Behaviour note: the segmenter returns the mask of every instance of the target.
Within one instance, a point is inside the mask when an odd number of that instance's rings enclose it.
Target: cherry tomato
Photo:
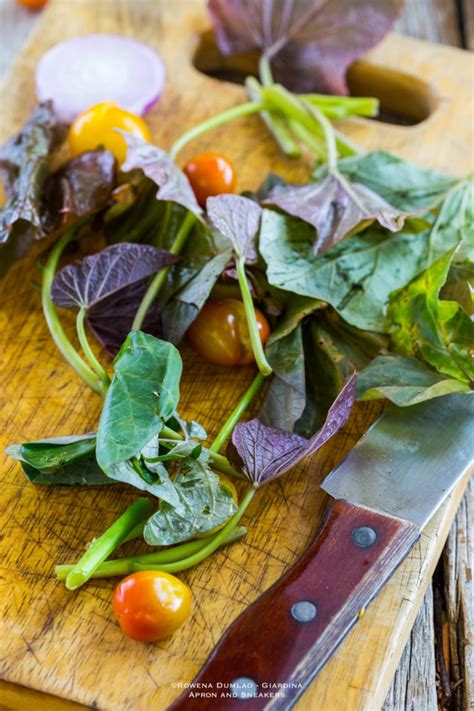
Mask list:
[[[192,593],[188,586],[172,575],[159,571],[140,571],[125,578],[117,585],[113,599],[113,609],[122,630],[129,638],[145,642],[156,641],[171,634],[182,625],[188,616],[191,608]]]
[[[243,303],[235,299],[227,299],[219,301],[208,300],[187,332],[192,346],[204,359],[214,364],[230,366],[237,365],[245,365],[253,362],[254,358]],[[268,321],[260,311],[256,309],[257,324],[261,340],[264,345],[270,333]]]
[[[216,472],[218,475],[221,483],[231,491],[234,503],[238,506],[238,494],[235,486],[233,482],[226,476],[222,473]],[[203,538],[211,535],[219,531],[226,525],[227,521],[220,525],[215,527],[209,531],[201,534],[197,534],[196,538]]]
[[[17,3],[29,9],[36,10],[38,10],[44,7],[44,6],[47,2],[47,0],[17,0]]]
[[[220,154],[219,153],[203,153],[193,158],[185,165],[184,170],[191,184],[197,200],[201,207],[205,207],[207,198],[224,193],[231,193],[235,191],[237,179],[234,167],[230,160]]]
[[[125,139],[116,129],[121,129],[147,141],[151,141],[151,135],[147,124],[138,116],[121,108],[113,102],[102,102],[91,107],[83,112],[74,120],[69,129],[68,138],[69,147],[73,155],[78,155],[88,150],[93,150],[101,146],[111,151],[121,165],[125,160],[127,150]]]

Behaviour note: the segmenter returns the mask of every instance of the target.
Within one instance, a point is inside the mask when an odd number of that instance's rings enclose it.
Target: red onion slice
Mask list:
[[[163,88],[165,77],[165,67],[159,55],[145,44],[123,36],[103,34],[91,34],[73,38],[57,44],[45,53],[37,65],[36,74],[36,91],[39,102],[52,100],[55,112],[59,120],[69,123],[80,113],[91,106],[103,101],[115,101],[120,107],[139,115],[145,115],[158,100]]]

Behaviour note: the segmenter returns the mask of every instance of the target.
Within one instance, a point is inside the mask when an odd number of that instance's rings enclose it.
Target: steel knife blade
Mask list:
[[[474,459],[474,394],[448,396],[407,408],[389,407],[354,447],[344,461],[325,478],[322,488],[336,499],[318,533],[301,557],[277,582],[242,613],[226,631],[192,684],[170,707],[173,711],[192,709],[220,711],[259,711],[263,709],[285,710],[291,708],[357,620],[360,612],[379,591],[418,540],[423,528],[455,486],[471,470]]]

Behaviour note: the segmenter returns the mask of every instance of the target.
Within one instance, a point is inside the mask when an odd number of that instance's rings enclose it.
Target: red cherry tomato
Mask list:
[[[219,301],[208,300],[188,331],[188,336],[192,346],[205,360],[218,365],[232,366],[252,363],[254,359],[243,303],[234,299],[227,299]],[[270,333],[270,329],[267,318],[256,308],[256,315],[259,334],[264,345]]]
[[[47,0],[17,0],[17,3],[29,9],[36,10],[41,9],[47,2]]]
[[[235,191],[237,181],[236,172],[232,163],[225,157],[217,153],[203,153],[193,158],[185,165],[184,170],[191,184],[197,200],[201,207],[205,207],[207,198],[224,193],[231,193]]]
[[[118,584],[113,597],[113,609],[122,630],[127,636],[135,640],[147,642],[159,640],[171,634],[182,625],[188,616],[191,608],[192,593],[188,586],[172,575],[159,571],[141,571],[128,576]]]

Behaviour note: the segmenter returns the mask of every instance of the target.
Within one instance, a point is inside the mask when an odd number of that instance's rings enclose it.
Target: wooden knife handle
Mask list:
[[[239,616],[227,630],[192,683],[170,706],[169,710],[257,711],[264,709],[288,709],[303,692],[356,621],[363,610],[406,556],[420,535],[420,528],[410,522],[377,513],[339,500],[330,509],[317,536],[294,566]],[[233,691],[247,698],[232,697]]]

